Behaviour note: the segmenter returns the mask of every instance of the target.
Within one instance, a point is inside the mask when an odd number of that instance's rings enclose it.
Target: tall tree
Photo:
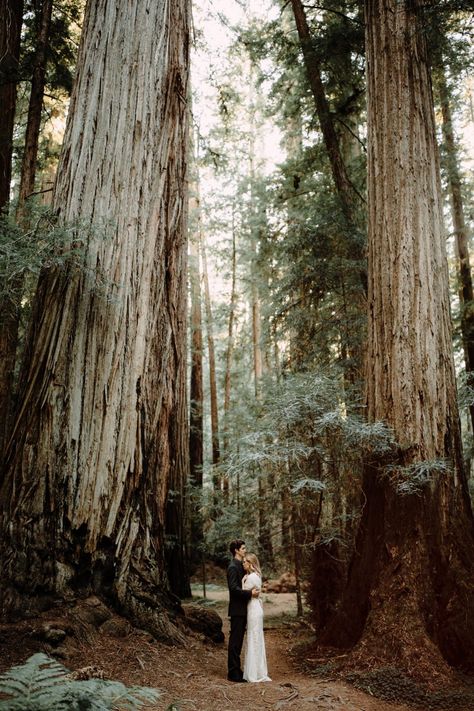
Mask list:
[[[16,216],[21,228],[26,230],[28,226],[26,215],[26,201],[34,192],[41,122],[43,113],[43,105],[46,77],[48,46],[53,5],[52,0],[43,0],[38,6],[35,20],[37,25],[36,40],[32,71],[31,86],[20,179]],[[2,355],[0,370],[0,433],[0,452],[3,452],[8,436],[8,432],[11,422],[13,405],[14,373],[16,362],[22,298],[24,279],[20,273],[12,286],[11,295],[2,306],[2,318],[0,324],[0,351]]]
[[[318,117],[330,163],[334,182],[339,195],[344,215],[350,222],[354,220],[354,206],[356,195],[348,175],[347,169],[343,160],[338,138],[334,124],[322,79],[320,60],[314,49],[303,3],[299,0],[291,0],[296,25],[301,44],[307,74],[315,102]]]
[[[200,254],[199,245],[199,235],[195,234],[190,241],[189,267],[191,292],[191,363],[190,386],[190,426],[189,439],[190,473],[192,483],[198,487],[202,487],[203,479],[203,352],[201,294]]]
[[[209,365],[209,376],[211,423],[212,459],[213,465],[218,465],[220,458],[219,423],[218,409],[217,386],[214,332],[211,295],[210,288],[205,239],[201,237],[201,248],[203,268],[204,293],[205,299],[206,325]]]
[[[45,270],[35,296],[26,363],[21,376],[20,404],[7,457],[6,475],[0,494],[2,541],[2,588],[5,611],[12,612],[32,608],[39,597],[94,590],[105,596],[123,612],[165,640],[180,635],[162,610],[175,604],[167,579],[164,544],[170,513],[166,497],[173,492],[173,520],[183,521],[184,487],[188,472],[186,408],[186,175],[189,0],[140,4],[99,0],[87,4],[75,83],[53,203],[61,222],[76,226],[74,239],[84,245],[84,269]]]
[[[367,374],[367,406],[370,421],[383,420],[391,426],[398,445],[386,462],[375,461],[365,469],[363,485],[365,502],[346,589],[339,612],[327,626],[323,641],[346,647],[359,643],[360,653],[376,655],[382,665],[392,662],[413,673],[422,650],[424,665],[435,675],[450,674],[441,657],[451,663],[474,667],[474,550],[473,521],[462,457],[456,397],[449,308],[447,266],[444,244],[441,191],[430,78],[422,18],[423,0],[365,0],[368,93],[369,331]]]
[[[13,131],[16,101],[16,90],[18,79],[18,72],[20,49],[20,40],[23,11],[23,2],[19,0],[1,0],[0,5],[0,104],[1,110],[0,133],[0,212],[9,202],[12,162]]]
[[[234,346],[234,327],[237,295],[236,290],[237,255],[236,242],[235,209],[233,204],[232,209],[232,224],[231,228],[232,232],[231,265],[231,286],[229,310],[229,315],[227,331],[227,344],[225,358],[224,397],[224,421],[225,419],[223,445],[224,443],[224,453],[226,453],[228,448],[228,420],[231,404],[231,374],[232,358]]]
[[[0,160],[0,213],[5,209],[9,202],[12,167],[13,135],[20,48],[20,40],[23,12],[23,2],[15,0],[1,0],[0,5]],[[2,455],[7,431],[11,404],[11,387],[15,364],[17,315],[15,305],[10,300],[2,304],[0,320],[0,456]]]
[[[451,108],[450,94],[444,67],[440,67],[436,74],[436,81],[442,114],[442,129],[444,141],[445,166],[447,175],[451,206],[452,221],[454,227],[459,279],[459,295],[461,311],[461,331],[466,371],[472,386],[472,374],[474,370],[474,319],[473,288],[469,249],[469,238],[468,229],[464,215],[461,177],[458,165],[458,153],[454,133]],[[471,424],[474,433],[474,403],[470,407]]]
[[[36,47],[33,68],[32,80],[25,137],[25,142],[22,162],[19,192],[19,210],[20,214],[28,197],[34,192],[39,138],[40,132],[46,78],[47,54],[53,4],[53,0],[43,0],[40,5],[37,21],[38,27]]]

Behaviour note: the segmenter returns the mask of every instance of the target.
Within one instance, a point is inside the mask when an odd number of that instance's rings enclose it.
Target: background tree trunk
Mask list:
[[[26,364],[21,380],[21,401],[7,458],[7,475],[1,490],[3,597],[6,612],[28,612],[39,598],[91,591],[104,595],[126,615],[168,642],[181,636],[162,610],[176,608],[177,602],[169,590],[164,547],[168,493],[173,490],[176,520],[184,520],[182,492],[188,473],[185,389],[186,367],[186,176],[189,4],[187,0],[133,5],[124,1],[113,3],[100,0],[87,4],[77,72],[53,203],[62,223],[77,223],[75,238],[85,249],[83,269],[51,270],[42,275],[35,298]]]
[[[47,55],[53,5],[53,0],[43,0],[38,18],[38,36],[34,62],[25,138],[24,152],[22,162],[17,214],[21,217],[26,200],[34,192],[38,149],[46,77]]]
[[[452,121],[449,90],[444,69],[440,69],[437,75],[437,84],[442,114],[442,129],[445,146],[446,166],[450,195],[452,219],[455,233],[455,240],[458,263],[459,285],[459,294],[461,314],[461,330],[466,370],[471,386],[474,367],[474,310],[472,277],[470,263],[468,228],[465,221],[463,204],[461,179],[458,167],[458,159]],[[471,425],[474,433],[474,405],[470,406]]]
[[[350,179],[341,147],[341,142],[336,131],[334,118],[331,112],[322,78],[321,62],[314,48],[303,3],[299,0],[291,0],[292,7],[305,64],[306,72],[314,99],[316,111],[328,158],[334,183],[346,225],[347,237],[343,240],[346,244],[344,259],[353,260],[359,263],[356,274],[357,288],[352,287],[350,310],[350,315],[345,315],[345,320],[357,326],[357,332],[361,332],[362,316],[366,309],[367,279],[365,248],[357,234],[362,235],[361,219],[358,208],[362,201]],[[351,385],[358,382],[365,357],[362,342],[357,343],[351,348],[350,359],[348,351],[341,358],[345,364],[345,376]],[[341,274],[341,282],[344,289],[344,274]],[[343,330],[341,337],[345,341],[345,334]]]
[[[200,258],[197,234],[190,242],[190,265],[191,303],[191,371],[190,394],[190,428],[189,437],[190,471],[191,480],[194,486],[202,489],[203,479],[203,356],[201,294]]]
[[[201,238],[201,246],[203,266],[204,293],[205,297],[206,324],[209,362],[209,372],[210,394],[212,446],[212,461],[213,465],[217,465],[220,460],[219,421],[218,412],[217,389],[215,349],[214,341],[212,308],[207,261],[206,248],[204,238]]]
[[[236,283],[237,259],[235,218],[233,205],[232,212],[232,244],[231,267],[231,291],[229,309],[229,316],[227,334],[227,344],[225,356],[224,399],[224,420],[223,447],[224,455],[228,454],[229,446],[229,419],[231,403],[231,375],[234,341],[234,328],[237,298]],[[228,473],[225,473],[222,481],[224,503],[228,504],[230,486]]]
[[[6,209],[9,203],[12,166],[13,136],[17,89],[21,31],[23,14],[23,2],[19,0],[0,0],[0,202],[0,212]],[[9,423],[12,404],[12,386],[14,375],[18,325],[18,309],[13,294],[11,299],[4,299],[0,306],[0,458],[3,454]]]
[[[12,163],[13,132],[18,78],[18,68],[20,49],[20,41],[23,12],[23,0],[0,0],[0,119],[0,212],[9,203]]]
[[[296,26],[300,40],[307,74],[315,102],[319,122],[330,163],[335,186],[341,201],[342,208],[347,221],[353,221],[353,208],[355,200],[355,194],[347,173],[346,167],[343,161],[339,144],[321,76],[320,62],[311,42],[311,37],[302,0],[291,0]]]
[[[38,33],[34,59],[29,102],[16,215],[17,222],[24,231],[28,230],[27,200],[34,192],[37,167],[38,149],[46,78],[47,56],[53,5],[53,0],[44,0],[39,5],[37,16]],[[6,446],[14,408],[15,379],[14,375],[17,356],[24,279],[20,274],[12,285],[10,297],[2,305],[2,317],[0,323],[0,352],[2,356],[0,368],[0,430],[3,434],[0,452]],[[21,29],[21,18],[11,16],[14,22],[19,22],[18,33]]]
[[[323,635],[323,642],[348,647],[359,641],[358,654],[375,659],[381,667],[393,663],[411,674],[430,674],[430,679],[450,676],[441,655],[450,663],[474,667],[473,544],[473,520],[463,466],[456,397],[448,295],[448,279],[443,230],[441,190],[429,72],[421,16],[422,1],[366,0],[366,34],[368,89],[369,285],[369,334],[367,376],[368,417],[372,421],[383,420],[392,427],[398,446],[395,454],[367,466],[363,483],[365,503],[342,607]],[[411,492],[402,497],[398,490],[402,484]],[[387,462],[396,469],[382,469]],[[423,655],[423,670],[417,663]],[[444,463],[436,470],[435,461]]]

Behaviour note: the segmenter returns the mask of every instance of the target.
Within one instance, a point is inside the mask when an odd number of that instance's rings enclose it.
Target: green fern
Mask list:
[[[143,704],[156,702],[161,693],[156,689],[136,686],[128,687],[119,682],[94,679],[79,681],[68,679],[68,671],[62,664],[42,653],[32,655],[24,664],[12,668],[0,676],[0,711],[134,711],[141,708]]]

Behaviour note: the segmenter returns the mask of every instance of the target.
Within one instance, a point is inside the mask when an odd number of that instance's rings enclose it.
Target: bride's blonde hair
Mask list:
[[[256,555],[252,553],[246,553],[245,555],[245,559],[251,566],[251,572],[254,571],[258,573],[261,577],[261,570],[260,565],[258,559]]]

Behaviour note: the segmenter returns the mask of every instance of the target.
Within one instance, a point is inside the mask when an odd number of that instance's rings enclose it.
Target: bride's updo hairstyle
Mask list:
[[[256,572],[261,578],[261,570],[260,565],[258,559],[256,555],[252,553],[246,553],[245,558],[246,561],[250,564],[251,568],[251,572]]]

